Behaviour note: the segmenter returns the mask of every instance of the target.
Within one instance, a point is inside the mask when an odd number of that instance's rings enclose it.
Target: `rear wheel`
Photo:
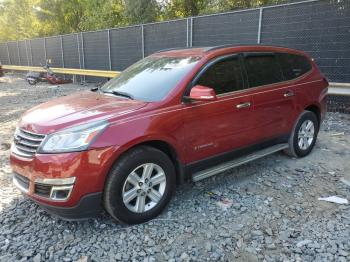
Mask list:
[[[170,159],[163,152],[151,147],[141,146],[126,153],[113,167],[106,182],[104,194],[104,205],[109,214],[118,221],[127,224],[135,224],[145,222],[157,216],[164,208],[169,201],[174,190],[175,184],[175,169]]]
[[[309,154],[312,150],[315,144],[317,137],[319,129],[319,122],[316,115],[310,111],[304,111],[299,117],[295,125],[289,140],[289,148],[285,151],[288,155],[296,157],[303,157]]]
[[[33,79],[29,79],[27,80],[30,85],[36,85],[37,83],[37,81]]]

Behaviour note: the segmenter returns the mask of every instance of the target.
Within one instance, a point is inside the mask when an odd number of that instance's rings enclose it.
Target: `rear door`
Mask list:
[[[254,129],[253,106],[252,96],[248,94],[245,85],[244,76],[242,70],[242,60],[240,56],[236,55],[232,55],[219,58],[209,63],[197,76],[190,86],[201,85],[212,88],[216,91],[217,97],[217,101],[194,102],[184,104],[184,114],[185,136],[187,154],[188,162],[194,162],[214,156],[241,147],[250,143],[254,137],[253,133]]]
[[[284,82],[284,77],[276,54],[272,52],[250,52],[244,54],[245,65],[250,89],[251,89],[254,103],[254,125],[258,133],[256,137],[260,140],[266,140],[282,137],[288,137],[290,129],[289,124],[295,113],[295,98],[293,89]]]

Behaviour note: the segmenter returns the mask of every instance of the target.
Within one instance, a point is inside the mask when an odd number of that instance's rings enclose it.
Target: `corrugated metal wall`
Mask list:
[[[207,46],[227,44],[256,44],[258,36],[259,14],[259,10],[254,10],[237,13],[233,13],[211,16],[200,17],[193,19],[193,46]]]
[[[333,82],[350,82],[350,1],[346,0],[311,0],[298,3],[293,3],[277,6],[260,8],[199,17],[113,29],[37,39],[16,42],[0,43],[0,60],[3,64],[26,65],[38,66],[45,63],[45,59],[51,59],[54,66],[72,68],[80,68],[110,70],[122,70],[143,57],[163,49],[193,46],[209,46],[227,44],[256,44],[256,43],[287,46],[305,51],[314,57],[322,72]]]
[[[336,82],[350,82],[350,1],[319,1],[317,2],[308,3],[264,9],[261,36],[262,43],[278,45],[299,49],[307,52],[315,59],[321,71],[325,73],[330,80]]]
[[[110,30],[110,38],[111,58],[111,62],[112,70],[122,70],[134,63],[142,58],[142,32],[141,26],[136,26],[132,27],[115,29]]]
[[[168,22],[151,24],[147,25],[144,25],[144,35],[145,57],[157,51],[170,48],[183,48],[187,47],[187,21],[186,19],[180,20]]]

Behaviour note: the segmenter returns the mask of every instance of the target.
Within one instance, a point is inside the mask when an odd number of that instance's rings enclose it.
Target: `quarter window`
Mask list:
[[[274,54],[265,54],[249,54],[245,57],[245,61],[247,73],[249,81],[249,87],[253,87],[271,84],[283,81],[283,78],[281,70],[277,60]]]
[[[228,57],[217,62],[209,67],[199,78],[195,84],[201,85],[215,89],[216,94],[221,94],[235,91],[240,90],[244,88],[243,81],[241,66],[240,61],[238,57]]]
[[[297,78],[301,76],[311,70],[311,65],[307,58],[303,56],[294,54],[280,53],[279,52],[279,57],[281,66],[285,80],[289,80]]]

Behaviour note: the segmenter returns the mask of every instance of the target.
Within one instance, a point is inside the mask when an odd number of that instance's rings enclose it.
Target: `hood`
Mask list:
[[[61,97],[39,105],[27,111],[22,117],[19,126],[27,130],[35,133],[44,134],[51,133],[74,125],[81,124],[91,121],[95,121],[112,118],[116,118],[131,114],[133,112],[145,106],[148,103],[140,101],[133,100],[92,92],[84,91],[86,92],[80,92],[67,96]]]

